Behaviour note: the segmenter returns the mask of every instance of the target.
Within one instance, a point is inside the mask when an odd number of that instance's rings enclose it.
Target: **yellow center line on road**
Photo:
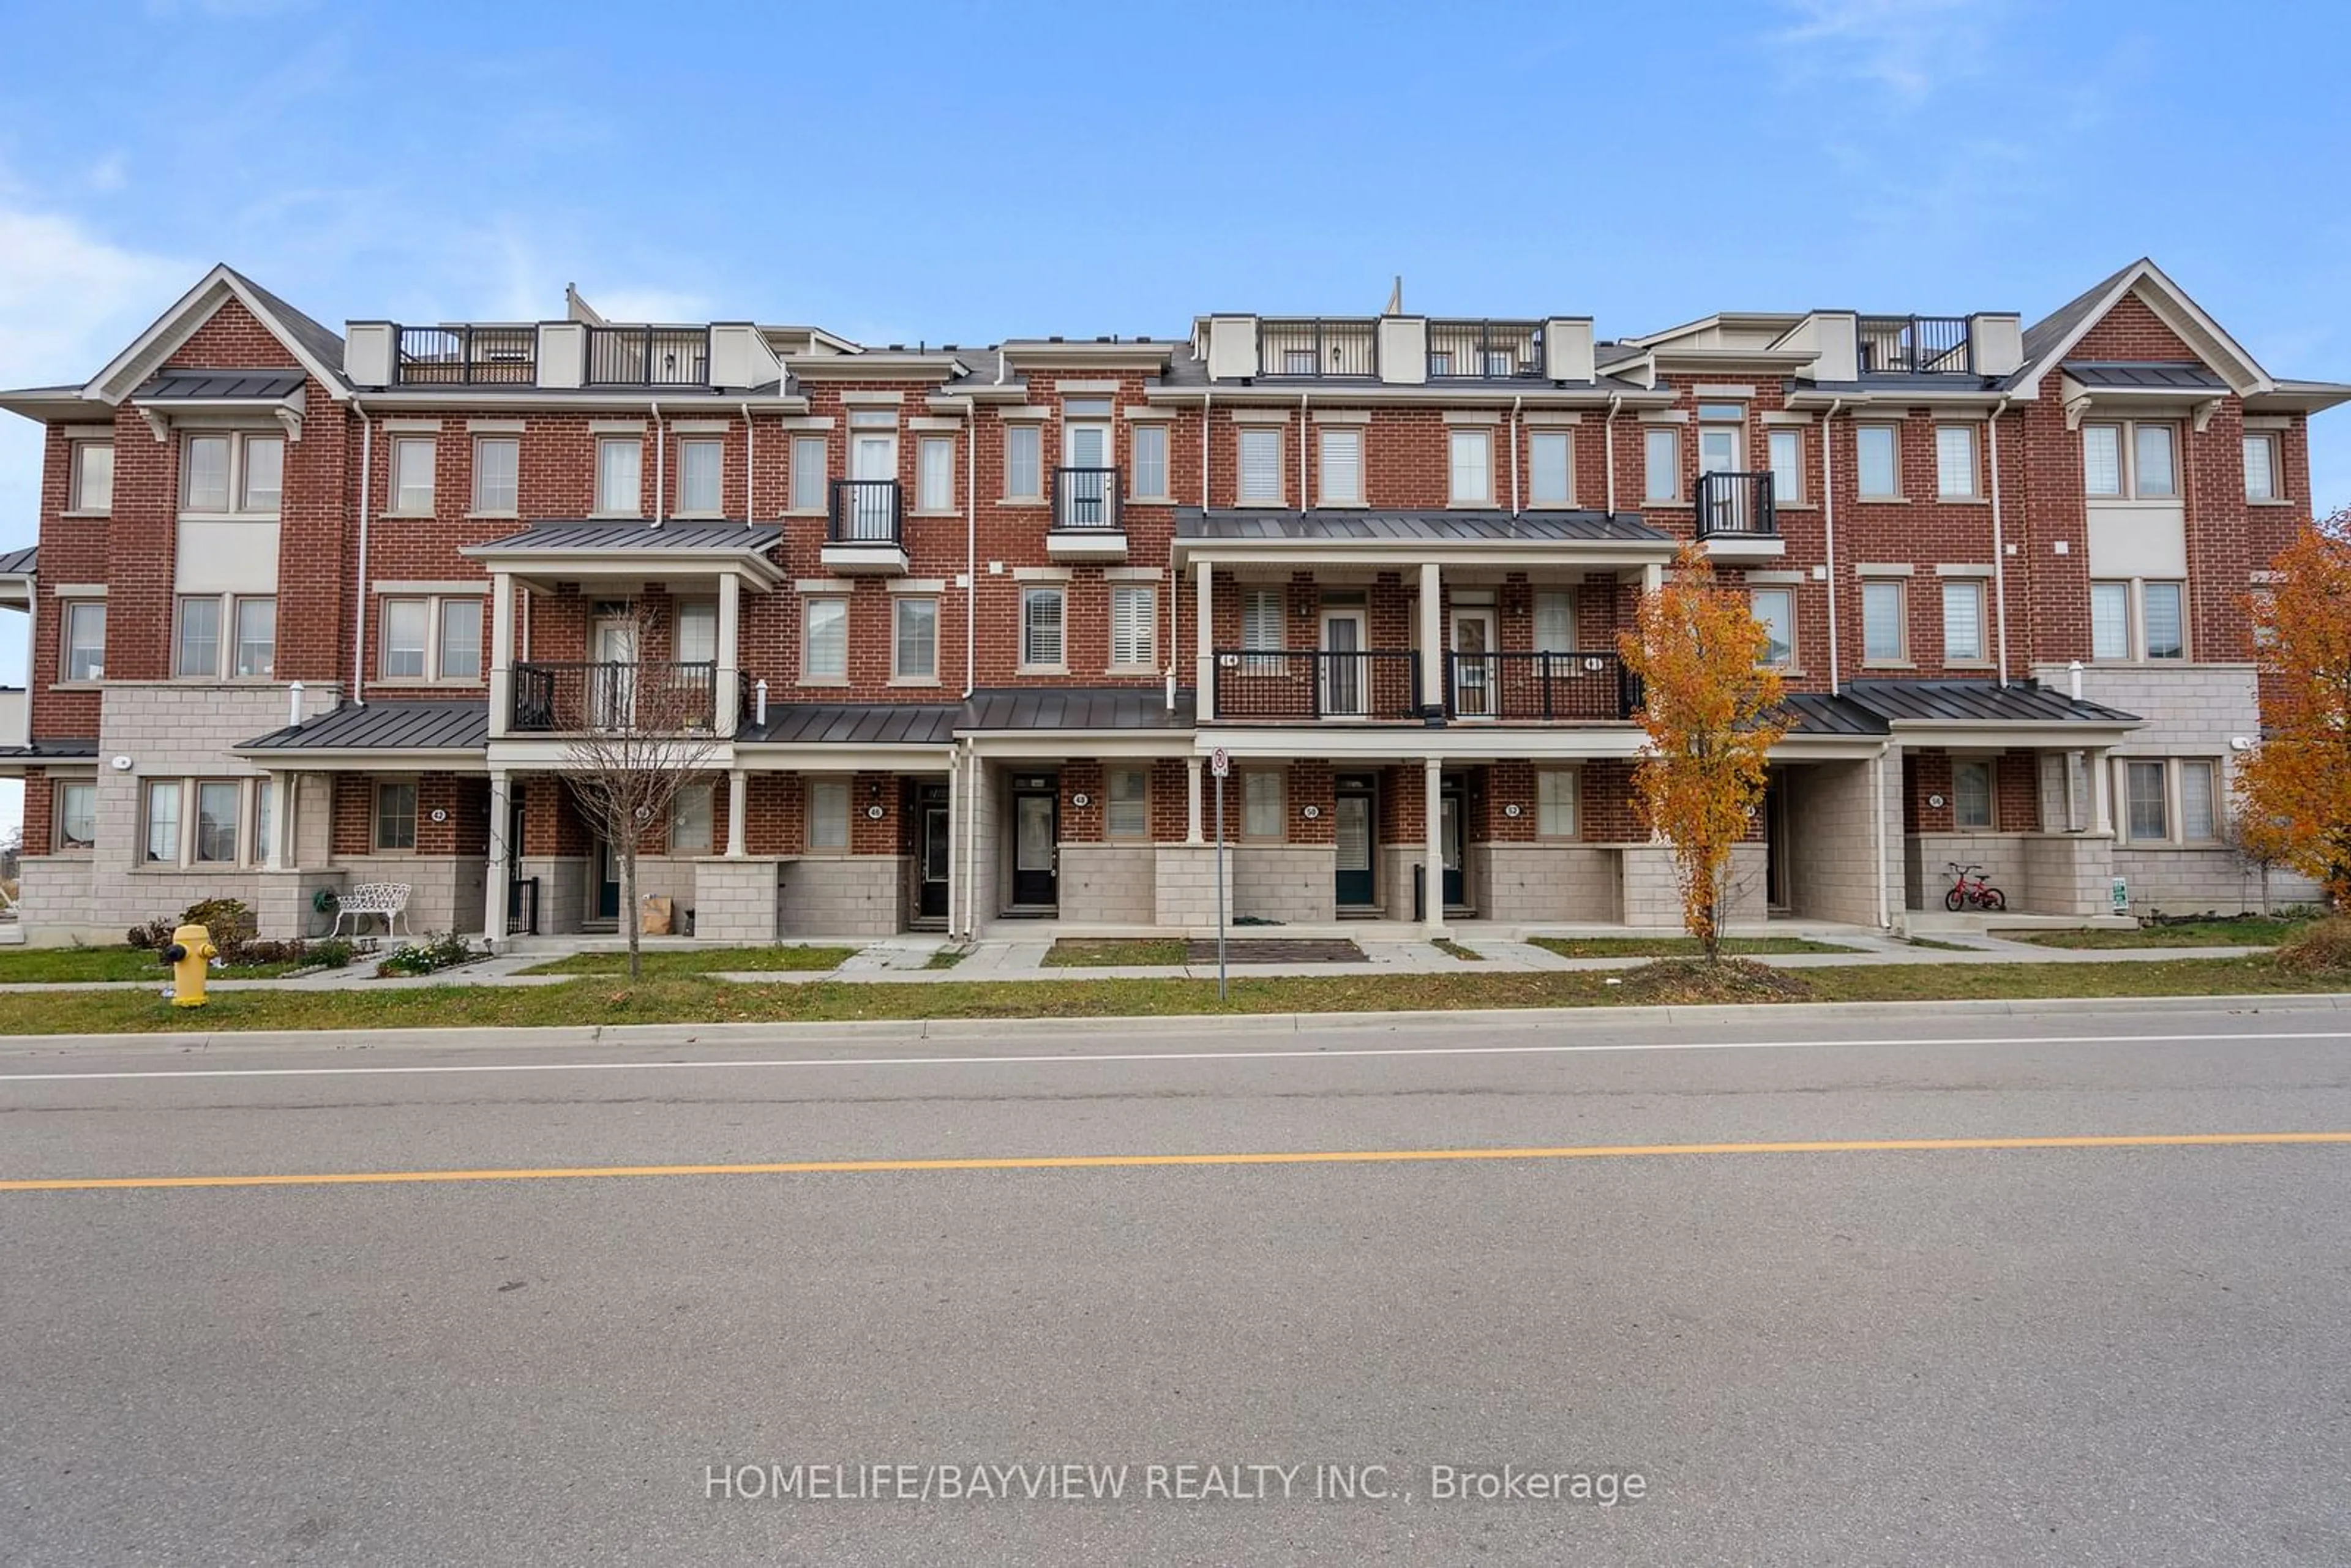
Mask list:
[[[960,1157],[325,1173],[0,1179],[0,1192],[172,1188],[391,1185],[596,1178],[1207,1166],[1534,1161],[1694,1155],[2139,1148],[2351,1144],[2351,1131],[1909,1138],[1442,1149]]]

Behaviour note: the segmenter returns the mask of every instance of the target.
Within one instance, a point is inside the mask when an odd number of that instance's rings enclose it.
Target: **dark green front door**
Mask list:
[[[620,886],[617,859],[608,843],[598,841],[595,860],[597,881],[596,920],[617,922],[620,915]]]
[[[1368,779],[1343,778],[1338,782],[1335,802],[1336,863],[1335,901],[1340,913],[1366,909],[1375,905],[1376,894],[1374,858],[1374,793]]]
[[[1465,887],[1463,873],[1463,830],[1466,812],[1463,790],[1458,782],[1447,781],[1440,793],[1440,846],[1443,862],[1442,894],[1445,906],[1457,909],[1465,904]]]

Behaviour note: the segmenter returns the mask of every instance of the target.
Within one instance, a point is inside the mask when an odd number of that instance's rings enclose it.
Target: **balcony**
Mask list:
[[[1126,559],[1127,543],[1123,526],[1121,481],[1118,469],[1100,467],[1064,467],[1054,471],[1051,520],[1047,538],[1048,557],[1055,561],[1116,562]]]
[[[517,735],[686,734],[711,731],[716,719],[718,666],[713,662],[518,662],[513,668],[509,733]],[[738,679],[738,715],[742,685]]]
[[[710,331],[705,327],[630,326],[588,328],[584,384],[590,386],[709,386]]]
[[[910,565],[903,537],[903,499],[900,484],[894,479],[831,481],[826,539],[820,556],[825,569],[849,574],[904,575]]]
[[[1858,368],[1863,376],[1951,374],[1969,375],[1975,373],[1968,318],[1909,317],[1860,317],[1857,321]]]
[[[1475,379],[1542,379],[1544,365],[1542,323],[1533,320],[1432,319],[1427,326],[1427,377],[1430,382]]]
[[[1378,321],[1374,319],[1265,319],[1259,321],[1259,379],[1376,379],[1378,375]]]
[[[1419,722],[1423,716],[1420,700],[1420,654],[1416,652],[1286,650],[1220,650],[1216,653],[1211,711],[1217,721],[1297,723],[1327,721]]]
[[[1696,510],[1696,538],[1710,558],[1733,562],[1761,560],[1783,557],[1786,546],[1778,530],[1772,476],[1769,472],[1715,471],[1698,476]]]
[[[530,325],[464,325],[434,327],[401,327],[395,332],[394,380],[397,384],[416,386],[496,384],[536,384],[538,329]]]
[[[1447,654],[1447,715],[1456,720],[1525,723],[1599,723],[1629,719],[1640,702],[1641,684],[1615,653],[1600,651]]]

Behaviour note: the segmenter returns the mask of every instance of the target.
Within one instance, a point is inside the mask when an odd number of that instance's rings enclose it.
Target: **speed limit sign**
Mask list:
[[[1230,758],[1228,751],[1221,747],[1212,749],[1210,763],[1213,777],[1219,779],[1228,777],[1230,770]]]

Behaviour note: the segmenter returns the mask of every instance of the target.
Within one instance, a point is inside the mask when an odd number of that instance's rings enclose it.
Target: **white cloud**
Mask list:
[[[607,320],[622,323],[690,323],[709,319],[709,304],[704,297],[692,293],[654,287],[623,287],[610,288],[590,286],[579,288],[582,298]]]
[[[1832,78],[1856,78],[1906,106],[1920,105],[1939,92],[1980,73],[1986,61],[1991,33],[2001,6],[1998,0],[1790,0],[1795,21],[1772,37],[1791,74],[1800,83]]]

